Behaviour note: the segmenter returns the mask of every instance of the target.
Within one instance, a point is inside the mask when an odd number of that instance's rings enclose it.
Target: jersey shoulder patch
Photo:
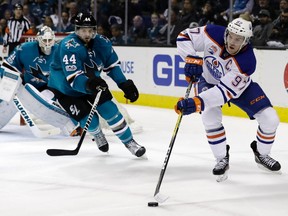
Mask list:
[[[79,49],[81,47],[81,43],[80,45],[78,37],[75,33],[73,34],[72,34],[68,36],[61,41],[62,48],[66,49],[67,50]]]

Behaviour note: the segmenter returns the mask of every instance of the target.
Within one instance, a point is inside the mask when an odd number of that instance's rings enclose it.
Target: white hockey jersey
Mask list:
[[[206,25],[206,26],[188,29],[185,30],[180,33],[177,39],[177,50],[179,54],[184,60],[186,56],[191,55],[196,56],[198,52],[204,52],[203,61],[203,77],[207,83],[215,85],[214,87],[199,94],[199,96],[204,100],[205,108],[210,107],[221,106],[231,99],[238,98],[249,85],[251,81],[250,75],[254,73],[256,66],[256,59],[251,45],[249,44],[244,47],[240,52],[235,55],[230,55],[226,50],[224,41],[225,27],[214,25]]]

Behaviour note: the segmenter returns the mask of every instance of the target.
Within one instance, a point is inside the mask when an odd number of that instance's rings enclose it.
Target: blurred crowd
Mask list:
[[[122,45],[126,44],[139,45],[175,45],[177,36],[181,30],[190,27],[202,26],[208,24],[216,24],[226,26],[230,18],[235,18],[240,16],[252,22],[254,35],[252,39],[252,43],[257,46],[265,46],[288,47],[288,0],[234,0],[231,11],[229,5],[230,0],[128,0],[128,19],[127,21],[128,27],[125,32],[125,0],[97,0],[96,6],[94,6],[94,0],[61,0],[61,16],[59,17],[57,0],[24,0],[20,1],[0,0],[0,43],[2,42],[7,22],[13,15],[13,5],[18,2],[23,5],[23,16],[29,20],[31,29],[26,34],[35,34],[44,24],[50,27],[56,32],[66,33],[74,30],[73,17],[79,12],[85,12],[89,11],[93,14],[96,8],[97,13],[98,33],[106,36],[111,40],[114,45]],[[168,2],[171,1],[171,6],[170,15],[168,12]]]

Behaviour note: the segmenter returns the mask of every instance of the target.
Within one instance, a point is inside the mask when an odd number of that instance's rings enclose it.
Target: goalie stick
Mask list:
[[[37,126],[24,107],[17,96],[16,95],[13,99],[13,101],[20,114],[26,123],[26,124],[30,129],[35,136],[39,138],[44,138],[53,135],[57,135],[61,133],[61,131],[59,128],[55,128],[48,130],[40,130]]]
[[[94,114],[98,105],[99,100],[102,93],[103,89],[99,88],[99,91],[95,99],[90,112],[89,114],[86,122],[82,133],[79,141],[76,148],[74,150],[56,149],[49,149],[45,152],[50,156],[66,156],[77,155],[81,147],[83,142],[86,135],[86,133],[91,122]]]
[[[182,111],[178,116],[176,123],[171,140],[165,158],[160,174],[158,182],[154,193],[154,197],[157,202],[162,203],[166,201],[169,197],[160,193],[160,189],[165,172],[169,161],[170,157],[175,141],[179,128],[183,115]],[[190,82],[186,90],[185,96],[184,99],[187,99],[189,96],[193,83],[194,82]]]

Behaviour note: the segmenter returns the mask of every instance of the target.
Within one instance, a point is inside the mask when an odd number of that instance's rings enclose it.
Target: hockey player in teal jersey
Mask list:
[[[17,68],[23,75],[22,79],[24,84],[29,83],[31,84],[40,91],[41,91],[47,88],[47,85],[49,73],[49,66],[51,62],[53,57],[54,51],[59,44],[55,44],[55,36],[53,31],[49,27],[45,26],[39,31],[37,36],[37,40],[32,42],[27,42],[20,45],[16,47],[12,53],[10,54],[6,60],[8,64]],[[49,40],[47,43],[44,34],[49,34]],[[5,71],[5,65],[6,67],[5,61],[2,67]]]
[[[105,81],[100,76],[101,72],[105,73],[114,80],[117,85],[124,93],[126,98],[133,102],[137,100],[139,96],[138,90],[132,80],[127,80],[121,69],[118,57],[113,48],[109,39],[101,35],[96,34],[97,27],[95,18],[90,14],[79,13],[75,20],[75,32],[66,37],[60,42],[51,65],[48,86],[54,93],[58,102],[70,115],[73,119],[79,122],[84,128],[90,110],[98,91],[98,87],[105,89],[102,93],[97,108],[97,112],[105,119],[112,130],[118,137],[128,150],[135,156],[140,157],[145,154],[146,149],[138,144],[134,139],[130,129],[124,118],[113,101],[111,101],[112,96]],[[99,149],[104,152],[109,151],[109,145],[103,134],[99,125],[99,116],[95,114],[87,131],[93,135]]]
[[[22,79],[22,83],[15,91],[18,98],[27,110],[39,119],[58,128],[61,128],[63,134],[68,134],[72,133],[75,134],[74,128],[75,128],[74,122],[70,119],[68,114],[60,108],[56,106],[52,100],[54,96],[52,92],[47,89],[47,85],[50,72],[50,65],[55,51],[58,46],[55,42],[55,35],[51,28],[44,25],[37,34],[35,41],[23,43],[15,48],[13,52],[4,61],[0,69],[2,72],[1,78],[5,72],[13,71],[20,75]],[[0,113],[2,117],[0,121],[0,128],[4,127],[12,118],[16,114],[17,110],[14,106],[12,100],[8,101],[0,101]],[[3,82],[0,82],[0,86],[3,86]],[[0,98],[1,100],[1,93]]]

